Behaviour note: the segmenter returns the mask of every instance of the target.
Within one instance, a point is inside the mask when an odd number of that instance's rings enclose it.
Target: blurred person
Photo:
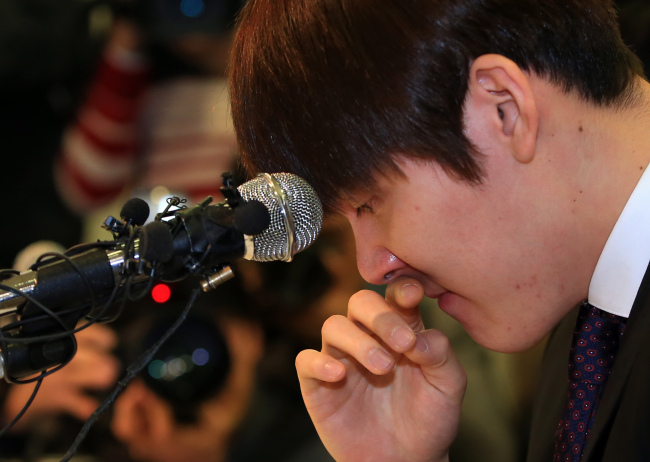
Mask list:
[[[197,461],[251,461],[258,460],[279,461],[302,460],[331,460],[310,426],[305,410],[294,406],[270,388],[259,372],[260,363],[266,359],[264,326],[259,321],[256,307],[243,288],[242,280],[234,279],[208,293],[200,294],[188,318],[157,354],[143,373],[127,387],[115,403],[111,426],[116,437],[125,444],[132,460],[152,462]],[[150,298],[134,304],[137,311],[124,327],[122,354],[126,358],[144,349],[160,337],[187,302],[191,285],[186,281],[165,285],[172,290],[169,300],[155,302]]]
[[[320,351],[304,350],[296,360],[303,398],[324,444],[337,461],[390,460],[426,461],[449,460],[449,448],[457,435],[467,376],[447,337],[435,329],[426,329],[417,308],[425,295],[438,299],[439,308],[459,321],[477,343],[500,352],[523,352],[549,337],[533,411],[527,460],[646,460],[649,406],[647,368],[637,366],[650,358],[644,337],[650,323],[646,271],[650,257],[647,234],[650,148],[647,137],[650,90],[639,59],[623,44],[611,0],[558,1],[364,1],[251,0],[244,10],[233,48],[230,76],[233,117],[242,156],[249,171],[288,171],[303,176],[316,190],[328,211],[346,216],[356,236],[358,269],[370,284],[387,284],[385,297],[361,290],[349,300],[347,316],[333,316],[324,323]]]
[[[154,461],[225,461],[235,431],[240,426],[250,404],[256,380],[256,369],[263,353],[263,333],[259,324],[243,316],[250,307],[245,307],[245,299],[227,294],[231,287],[226,285],[216,289],[213,294],[201,294],[188,318],[158,353],[140,377],[127,386],[114,405],[111,427],[117,438],[125,443],[133,460]],[[135,304],[138,312],[125,327],[122,347],[128,357],[143,351],[160,338],[189,299],[184,283],[157,286],[171,288],[171,298],[167,301],[153,302],[151,298]]]

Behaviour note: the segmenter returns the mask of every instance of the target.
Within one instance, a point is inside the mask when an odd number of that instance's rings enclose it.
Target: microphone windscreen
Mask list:
[[[140,240],[140,247],[139,251],[142,258],[147,261],[167,262],[173,257],[173,237],[169,226],[159,221],[155,221],[148,224],[142,228],[142,232]]]
[[[233,213],[234,215],[233,219],[236,229],[244,234],[251,236],[259,234],[266,230],[269,227],[271,220],[269,211],[264,204],[256,200],[252,200],[248,201],[245,201],[235,208]]]
[[[120,212],[120,217],[126,221],[130,221],[137,226],[141,226],[145,223],[149,216],[150,210],[149,205],[143,199],[137,198],[129,198],[123,206]]]

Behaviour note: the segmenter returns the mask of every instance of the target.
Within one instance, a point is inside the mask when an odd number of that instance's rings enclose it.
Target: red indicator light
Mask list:
[[[152,290],[151,294],[154,301],[158,303],[165,303],[170,299],[171,295],[171,290],[167,285],[163,284],[157,284]]]

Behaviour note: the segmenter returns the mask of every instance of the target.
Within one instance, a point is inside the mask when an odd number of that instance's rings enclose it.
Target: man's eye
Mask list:
[[[366,203],[356,208],[357,217],[363,214],[364,213],[372,213],[373,211],[372,207]]]

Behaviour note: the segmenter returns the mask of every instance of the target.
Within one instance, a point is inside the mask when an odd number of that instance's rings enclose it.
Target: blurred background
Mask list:
[[[116,215],[128,197],[145,198],[154,213],[171,193],[185,198],[192,205],[210,194],[219,202],[222,172],[233,171],[242,180],[237,163],[237,149],[228,112],[228,91],[224,76],[235,17],[245,0],[0,0],[0,151],[3,162],[1,267],[23,270],[42,252],[111,237],[100,225],[108,214]],[[193,461],[331,461],[318,440],[302,404],[293,363],[296,353],[305,348],[319,348],[321,323],[332,313],[346,313],[348,296],[365,286],[356,271],[353,240],[345,222],[329,221],[317,243],[290,263],[236,264],[237,279],[198,299],[195,315],[144,375],[133,382],[86,440],[76,460]],[[0,460],[56,460],[70,446],[78,429],[117,380],[149,335],[157,335],[169,316],[183,308],[194,280],[168,287],[169,299],[149,294],[143,301],[131,304],[114,324],[96,326],[79,335],[80,352],[70,366],[46,379],[30,411],[0,443]],[[427,323],[448,333],[470,377],[459,438],[451,453],[454,461],[518,461],[525,451],[527,430],[526,417],[541,347],[520,355],[501,355],[482,349],[452,320],[436,309],[435,301],[427,300],[421,308]],[[650,4],[645,0],[619,0],[623,37],[644,61],[650,66]],[[0,386],[0,421],[6,423],[24,406],[33,386]],[[203,369],[202,359],[179,361],[203,350],[212,352],[213,369]]]

